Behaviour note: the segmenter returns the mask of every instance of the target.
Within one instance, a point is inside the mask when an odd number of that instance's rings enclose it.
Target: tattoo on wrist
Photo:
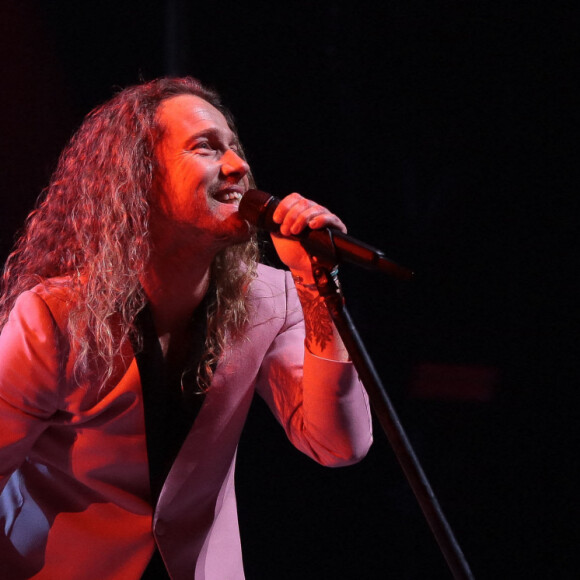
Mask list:
[[[316,344],[322,353],[333,336],[333,325],[324,300],[319,294],[297,287],[298,294],[302,305],[305,323],[305,344],[309,349]]]
[[[295,285],[297,288],[299,287],[303,289],[313,290],[317,290],[318,288],[317,284],[315,283],[305,283],[303,278],[301,276],[293,275],[292,275]]]

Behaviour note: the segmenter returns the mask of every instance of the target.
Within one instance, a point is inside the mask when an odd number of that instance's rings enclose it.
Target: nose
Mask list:
[[[243,159],[232,149],[227,149],[222,158],[221,172],[226,176],[235,175],[237,174],[241,178],[245,176],[249,171],[249,164]]]

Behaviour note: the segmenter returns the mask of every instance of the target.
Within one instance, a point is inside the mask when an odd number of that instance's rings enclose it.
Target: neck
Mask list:
[[[186,259],[182,256],[169,256],[165,254],[155,254],[152,259],[142,282],[143,287],[148,299],[158,336],[170,335],[181,332],[186,328],[193,313],[203,299],[208,289],[210,281],[210,270],[214,255],[202,256],[196,254],[195,259]]]

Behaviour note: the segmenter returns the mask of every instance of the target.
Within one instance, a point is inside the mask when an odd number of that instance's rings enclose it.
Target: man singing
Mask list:
[[[281,233],[273,236],[274,246],[289,272],[259,264],[254,229],[238,215],[239,200],[254,183],[231,117],[217,95],[192,78],[163,79],[128,88],[89,114],[61,156],[55,172],[5,266],[0,308],[0,563],[2,578],[125,580],[148,578],[233,580],[244,579],[234,488],[236,446],[255,390],[262,396],[296,447],[325,466],[349,465],[365,456],[372,439],[368,400],[314,283],[309,257],[291,236],[308,227],[346,228],[336,215],[295,193],[283,199],[273,215]]]

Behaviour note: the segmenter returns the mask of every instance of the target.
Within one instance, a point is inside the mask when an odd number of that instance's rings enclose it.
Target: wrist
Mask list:
[[[315,281],[311,265],[309,264],[302,264],[297,267],[289,267],[290,272],[292,277],[295,281],[306,283],[315,283]]]
[[[304,288],[314,290],[318,289],[316,281],[313,275],[312,271],[304,272],[306,271],[291,270],[291,275],[294,281],[295,285]],[[336,280],[338,273],[338,266],[335,266],[331,272],[328,272],[332,278]]]
[[[303,288],[309,290],[317,290],[317,285],[315,280],[311,273],[305,274],[306,273],[299,274],[291,271],[291,273],[294,283],[297,288]]]

